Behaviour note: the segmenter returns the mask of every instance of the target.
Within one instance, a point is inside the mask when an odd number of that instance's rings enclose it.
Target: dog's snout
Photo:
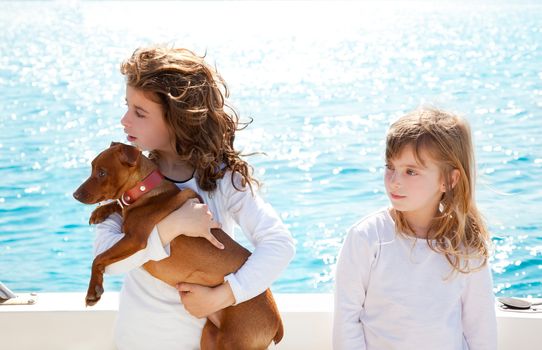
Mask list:
[[[73,193],[73,197],[77,200],[83,203],[85,203],[89,196],[89,194],[85,189],[80,187]]]

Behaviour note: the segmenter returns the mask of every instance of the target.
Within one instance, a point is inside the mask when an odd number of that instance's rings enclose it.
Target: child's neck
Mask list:
[[[424,211],[426,212],[417,211],[403,212],[404,217],[417,238],[422,238],[426,239],[431,237],[432,232],[430,232],[432,224],[436,214],[436,210],[434,211]]]
[[[165,176],[171,179],[178,181],[185,181],[189,179],[193,176],[194,170],[192,166],[185,161],[180,160],[175,157],[170,157],[161,154],[157,162],[158,167],[161,173]]]

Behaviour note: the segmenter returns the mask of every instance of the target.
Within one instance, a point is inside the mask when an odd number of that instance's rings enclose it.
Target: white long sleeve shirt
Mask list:
[[[458,273],[451,275],[451,266],[443,255],[432,250],[424,239],[415,239],[396,233],[394,222],[387,208],[366,217],[354,225],[350,230],[343,245],[336,268],[335,305],[333,332],[333,349],[338,350],[352,350],[357,349],[384,350],[388,349],[415,350],[493,350],[497,349],[497,334],[494,298],[490,271],[487,265],[481,270],[466,274]]]
[[[106,267],[106,273],[113,274],[126,273],[120,296],[119,312],[115,332],[115,341],[119,350],[158,349],[164,350],[183,349],[199,349],[199,343],[205,319],[197,319],[188,314],[181,303],[177,290],[147,273],[141,266],[149,260],[160,260],[169,256],[169,245],[163,248],[156,226],[150,235],[146,248],[121,261]],[[239,270],[225,277],[233,292],[237,304],[254,297],[267,289],[286,267],[295,254],[295,249],[292,237],[274,210],[259,197],[248,189],[244,191],[237,191],[232,184],[230,171],[217,184],[217,190],[211,193],[201,190],[194,179],[176,185],[180,188],[190,188],[199,194],[212,212],[215,221],[220,222],[224,231],[229,234],[233,235],[234,225],[238,224],[247,238],[255,247],[250,257]],[[121,232],[122,220],[121,215],[115,214],[96,227],[95,255],[103,252],[123,237]],[[233,175],[237,188],[242,188],[239,174]]]

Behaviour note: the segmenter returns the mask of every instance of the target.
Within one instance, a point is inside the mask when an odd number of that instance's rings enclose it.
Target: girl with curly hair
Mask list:
[[[252,169],[234,147],[235,132],[240,129],[237,113],[226,105],[228,91],[222,77],[200,57],[188,50],[164,47],[139,48],[121,66],[121,73],[126,77],[126,100],[127,110],[121,121],[129,142],[148,152],[166,179],[175,183],[180,189],[189,188],[197,192],[206,204],[191,200],[157,224],[149,237],[146,248],[126,259],[109,266],[105,271],[112,274],[125,273],[114,338],[118,349],[172,349],[198,349],[205,318],[224,308],[250,299],[265,291],[286,267],[293,257],[295,250],[291,235],[274,210],[257,195],[258,181],[252,176]],[[176,289],[150,275],[141,266],[149,260],[160,260],[169,256],[169,242],[179,235],[203,236],[220,248],[221,244],[210,233],[211,228],[219,227],[232,236],[236,223],[255,248],[249,259],[239,270],[225,277],[224,283],[213,288],[194,284],[182,283]],[[122,218],[116,213],[96,227],[95,255],[105,251],[121,238]]]

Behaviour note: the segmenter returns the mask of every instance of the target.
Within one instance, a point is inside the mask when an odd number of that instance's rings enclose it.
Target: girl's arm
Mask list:
[[[169,256],[169,242],[174,238],[180,234],[196,237],[203,237],[207,239],[216,246],[222,246],[210,232],[210,228],[221,226],[212,220],[212,216],[208,210],[207,206],[196,201],[188,201],[182,206],[173,212],[157,224],[153,229],[149,236],[146,247],[125,259],[112,264],[106,267],[105,272],[109,274],[122,274],[141,266],[145,263],[151,260],[157,261],[165,258]],[[122,232],[122,218],[119,214],[115,213],[96,226],[96,237],[94,245],[94,254],[95,256],[110,248],[124,236]]]
[[[230,274],[225,277],[233,293],[236,303],[240,303],[258,295],[270,287],[291,261],[295,253],[295,246],[292,238],[288,230],[272,207],[266,203],[257,195],[251,192],[247,185],[243,192],[236,190],[232,184],[230,176],[226,176],[221,182],[221,193],[224,197],[225,210],[231,214],[234,220],[238,223],[248,240],[253,244],[255,248],[251,255],[245,263],[237,272]],[[237,188],[242,189],[239,175],[233,175]]]
[[[363,327],[360,318],[363,310],[371,263],[369,258],[373,255],[367,240],[362,233],[358,231],[355,225],[349,232],[343,244],[336,267],[334,299],[333,332],[332,337],[334,350],[366,349],[365,339]]]
[[[482,269],[468,274],[466,277],[466,286],[462,298],[462,319],[464,335],[470,350],[493,350],[497,349],[497,331],[495,305],[494,295],[492,290],[493,286],[492,282],[491,271],[487,263]]]

